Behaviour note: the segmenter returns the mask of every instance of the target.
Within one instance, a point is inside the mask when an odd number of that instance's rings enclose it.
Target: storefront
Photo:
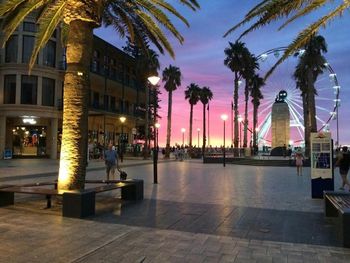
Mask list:
[[[34,157],[36,156],[39,157],[47,156],[46,139],[47,131],[47,127],[43,126],[17,126],[12,128],[12,132],[13,152],[13,156]]]

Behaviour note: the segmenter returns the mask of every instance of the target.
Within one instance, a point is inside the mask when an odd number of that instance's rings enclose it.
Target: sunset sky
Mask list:
[[[229,41],[234,42],[242,30],[238,31],[223,39],[223,34],[232,26],[242,19],[245,13],[259,1],[247,1],[229,0],[211,1],[199,0],[201,7],[199,11],[194,13],[180,6],[178,6],[190,23],[191,27],[187,28],[179,22],[175,22],[185,38],[185,43],[181,46],[172,37],[170,40],[176,52],[175,60],[166,55],[160,55],[161,68],[160,75],[164,68],[171,64],[180,68],[183,76],[182,85],[173,93],[173,104],[171,144],[182,143],[181,128],[186,128],[185,144],[188,140],[190,106],[184,98],[184,91],[189,84],[193,82],[201,86],[209,86],[215,95],[210,104],[210,145],[221,145],[223,141],[223,124],[220,118],[221,114],[226,113],[229,117],[226,126],[226,144],[231,144],[231,127],[230,114],[233,90],[233,73],[223,65],[224,57],[224,50],[228,45]],[[328,47],[328,52],[325,56],[327,60],[332,66],[337,75],[341,88],[341,106],[339,112],[339,132],[340,144],[350,144],[349,120],[350,112],[350,54],[350,39],[349,35],[350,21],[350,15],[347,11],[343,17],[337,19],[319,33],[325,37]],[[299,20],[281,31],[276,30],[283,23],[277,22],[250,34],[242,39],[251,52],[258,56],[268,50],[289,44],[301,29],[315,20],[316,15]],[[295,85],[291,78],[297,58],[291,58],[278,69],[262,90],[266,99],[262,104],[261,111],[269,106],[274,96],[282,89],[287,89],[297,102],[299,98],[295,90]],[[322,120],[327,119],[334,103],[333,84],[329,79],[328,72],[319,77],[319,97],[316,102],[322,109],[317,113]],[[167,120],[167,93],[163,88],[163,83],[160,83],[162,92],[160,116],[162,116],[159,137],[160,145],[165,145]],[[109,28],[103,28],[94,32],[100,37],[120,48],[124,45],[124,40],[122,40]],[[193,144],[197,145],[197,128],[202,129],[202,104],[198,103],[194,109],[193,134]],[[261,76],[272,65],[276,58],[272,56],[265,62],[261,62]],[[240,95],[240,115],[244,113],[243,95]],[[335,140],[336,121],[332,121],[330,127]],[[292,131],[292,140],[296,141],[300,139],[296,131]],[[268,109],[258,117],[262,121]],[[330,9],[320,10],[317,17]],[[301,113],[297,105],[295,109]],[[200,132],[200,140],[202,140],[202,132]],[[248,126],[252,126],[251,120]]]

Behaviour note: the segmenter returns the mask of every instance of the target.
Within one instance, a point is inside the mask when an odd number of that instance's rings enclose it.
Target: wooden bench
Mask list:
[[[62,215],[65,217],[81,218],[95,214],[95,195],[98,193],[109,191],[116,189],[121,189],[121,196],[123,200],[143,200],[143,180],[138,180],[134,179],[125,181],[115,180],[106,181],[102,180],[96,180],[86,181],[87,184],[91,183],[96,184],[103,184],[103,185],[85,189],[83,190],[65,191],[54,189],[39,187],[44,186],[52,185],[56,188],[56,183],[48,183],[30,184],[18,186],[0,186],[0,207],[14,204],[14,193],[40,195],[44,195],[47,200],[47,208],[51,208],[51,196],[62,196]]]
[[[350,193],[329,191],[324,191],[325,209],[325,217],[332,217],[336,218],[336,221],[338,229],[338,234],[344,247],[350,247]]]

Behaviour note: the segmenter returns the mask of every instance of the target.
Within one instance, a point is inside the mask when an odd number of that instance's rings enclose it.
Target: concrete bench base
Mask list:
[[[62,217],[82,218],[95,215],[95,197],[97,193],[108,191],[121,188],[122,200],[132,200],[134,201],[143,200],[143,180],[129,180],[115,183],[101,181],[98,183],[104,183],[105,185],[84,190],[70,191],[61,191],[54,189],[40,188],[29,186],[31,187],[18,186],[4,187],[0,187],[0,207],[14,205],[15,193],[21,193],[45,195],[49,203],[48,208],[51,208],[51,195],[62,196]]]
[[[350,206],[349,208],[350,193],[340,192],[328,191],[324,191],[325,209],[325,217],[334,217],[337,225],[337,232],[343,246],[349,248],[350,248]]]

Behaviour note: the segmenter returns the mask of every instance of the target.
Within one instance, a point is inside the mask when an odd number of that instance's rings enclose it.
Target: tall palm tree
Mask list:
[[[337,17],[341,17],[345,11],[350,10],[350,1],[336,1],[339,3],[335,4],[333,0],[310,1],[306,0],[262,0],[250,10],[246,14],[243,20],[227,31],[224,36],[226,36],[245,24],[252,22],[252,24],[241,34],[240,38],[253,31],[267,25],[276,20],[288,18],[278,29],[281,30],[292,22],[305,16],[316,13],[317,20],[302,30],[287,48],[283,55],[270,70],[267,75],[271,74],[274,69],[289,56],[293,54],[309,42],[313,35],[317,33],[319,29],[326,26]],[[322,8],[329,10],[328,13],[324,14],[317,11]]]
[[[244,43],[239,41],[237,41],[234,43],[229,42],[229,46],[224,51],[226,57],[224,61],[224,65],[228,67],[234,74],[234,92],[233,96],[234,104],[234,147],[238,147],[239,138],[238,119],[238,96],[239,82],[244,72],[247,61],[247,53],[249,52]]]
[[[306,110],[306,122],[304,119],[305,133],[305,138],[306,154],[310,153],[309,152],[310,141],[310,132],[317,132],[316,108],[315,101],[315,95],[317,95],[317,91],[315,88],[315,83],[319,75],[322,74],[326,67],[325,65],[326,61],[325,57],[321,54],[327,52],[327,47],[325,39],[321,35],[312,36],[312,37],[308,43],[304,47],[304,53],[300,56],[299,61],[294,74],[294,78],[296,79],[297,85],[300,89],[302,93],[303,103],[307,107],[303,109]]]
[[[246,54],[246,64],[245,69],[243,72],[243,77],[245,80],[245,88],[244,92],[245,98],[245,102],[244,123],[244,130],[243,143],[243,147],[247,147],[247,142],[248,122],[248,105],[249,95],[251,88],[252,84],[252,80],[255,75],[255,70],[259,68],[258,59],[252,54],[248,51]]]
[[[172,104],[172,95],[173,91],[177,89],[177,87],[181,86],[181,79],[182,75],[180,70],[179,68],[175,66],[169,65],[169,67],[165,68],[163,71],[162,77],[162,81],[165,82],[164,88],[168,93],[168,107],[167,126],[167,130],[166,147],[165,158],[169,158],[170,157],[170,153],[171,131],[171,126]]]
[[[121,37],[130,36],[131,40],[143,44],[145,39],[149,39],[162,52],[166,50],[174,57],[174,53],[162,29],[168,30],[178,41],[183,42],[183,38],[162,10],[165,10],[173,14],[187,25],[189,24],[178,11],[166,1],[150,0],[131,0],[127,1],[117,0],[57,0],[53,1],[41,0],[7,0],[0,3],[0,16],[2,20],[2,42],[3,46],[20,23],[30,14],[35,12],[39,26],[31,59],[29,64],[30,68],[34,66],[39,50],[44,47],[58,26],[62,27],[63,35],[66,39],[66,57],[67,69],[64,80],[64,96],[62,142],[58,183],[58,188],[62,190],[84,189],[85,182],[87,145],[88,97],[90,84],[89,79],[89,67],[92,55],[93,37],[93,29],[101,26],[102,23],[113,26]],[[182,3],[195,10],[199,7],[196,0],[178,0]]]
[[[197,84],[193,83],[191,83],[187,88],[187,90],[185,90],[185,99],[189,101],[190,107],[190,119],[189,138],[189,146],[192,147],[192,139],[193,121],[193,106],[197,104],[200,98],[200,94],[201,90],[199,86]]]
[[[257,132],[258,114],[258,109],[260,105],[260,100],[264,98],[261,91],[261,87],[265,85],[265,83],[263,79],[257,74],[255,74],[252,79],[251,84],[252,82],[252,87],[250,93],[252,99],[251,101],[253,105],[253,148],[256,149],[257,145]]]
[[[209,87],[203,87],[200,92],[200,100],[203,105],[203,139],[202,152],[203,156],[204,156],[206,144],[206,106],[213,97],[213,94]]]

